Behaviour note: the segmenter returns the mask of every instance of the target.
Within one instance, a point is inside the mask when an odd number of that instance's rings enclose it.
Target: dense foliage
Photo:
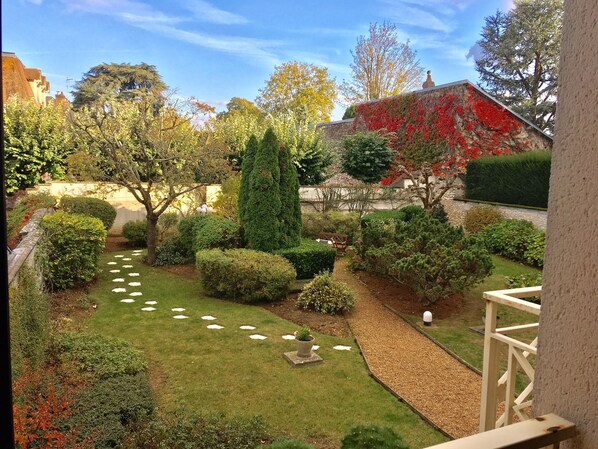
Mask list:
[[[348,434],[342,439],[341,449],[409,449],[409,446],[404,442],[402,438],[391,429],[387,427],[382,427],[374,425],[360,425],[352,428]]]
[[[333,272],[336,255],[336,250],[331,246],[308,239],[302,239],[299,246],[276,250],[275,253],[285,258],[292,264],[295,269],[299,279],[308,279],[323,271]]]
[[[218,249],[199,251],[196,256],[196,266],[202,286],[206,294],[245,302],[274,301],[279,300],[285,297],[292,281],[296,278],[296,273],[292,265],[283,257],[262,252],[244,249],[236,249],[223,251]]]
[[[466,191],[466,198],[471,199],[526,206],[532,206],[546,208],[548,203],[548,196],[551,160],[551,152],[527,152],[522,154],[509,156],[481,158],[468,163],[465,181]]]
[[[42,208],[48,208],[54,206],[56,202],[55,198],[47,194],[29,194],[22,197],[18,202],[13,209],[9,209],[6,213],[7,227],[7,234],[8,244],[12,249],[16,245],[19,234],[23,227],[29,220],[35,211]]]
[[[298,308],[308,309],[312,309],[319,313],[328,314],[342,314],[348,312],[353,308],[355,301],[355,295],[347,284],[333,280],[329,272],[323,272],[315,277],[312,281],[307,284],[299,296],[296,303]]]
[[[297,171],[291,160],[291,155],[287,147],[283,145],[280,149],[279,157],[280,175],[280,182],[279,187],[281,206],[279,217],[280,227],[280,238],[279,247],[286,248],[294,247],[299,245],[301,240],[301,208],[299,192],[299,184]]]
[[[91,281],[99,270],[99,260],[104,248],[107,233],[102,222],[96,218],[82,215],[58,212],[45,216],[41,223],[42,234],[36,256],[47,284],[55,289],[65,289]]]
[[[247,143],[243,157],[243,160],[241,168],[241,177],[238,200],[238,206],[239,216],[241,223],[246,223],[250,219],[248,213],[248,206],[251,187],[250,186],[251,173],[254,165],[256,155],[259,149],[259,142],[256,136],[252,134]]]
[[[4,132],[3,136],[5,153],[6,189],[8,193],[35,186],[42,181],[42,175],[48,173],[54,179],[62,179],[64,175],[66,157],[73,151],[70,136],[66,128],[66,121],[64,112],[58,106],[50,105],[43,107],[38,106],[32,102],[23,102],[15,99],[7,102],[4,106]]]
[[[144,220],[134,220],[126,222],[123,226],[122,231],[123,236],[128,240],[129,244],[135,247],[143,247],[147,246],[147,222]]]
[[[188,248],[186,248],[181,239],[180,236],[174,236],[164,240],[156,250],[156,259],[154,264],[155,266],[174,265],[191,263],[195,260]]]
[[[241,176],[238,174],[233,174],[224,180],[221,185],[221,189],[216,199],[213,203],[213,206],[216,214],[223,217],[238,223],[240,222],[238,206],[239,200],[241,181]]]
[[[524,220],[505,219],[494,223],[484,228],[479,234],[483,239],[486,245],[491,252],[515,261],[522,262],[539,267],[543,266],[545,240],[545,235],[544,231],[536,229],[531,222]]]
[[[348,236],[348,244],[352,244],[356,237],[360,229],[359,214],[354,212],[345,213],[338,211],[331,211],[327,212],[302,213],[302,236],[306,238],[314,239],[318,238],[322,232],[344,234]]]
[[[466,212],[463,225],[466,232],[470,234],[476,233],[482,230],[486,227],[503,219],[505,217],[500,210],[494,206],[484,205],[477,205],[472,207]]]
[[[103,222],[104,226],[107,231],[112,227],[117,214],[116,209],[108,202],[100,199],[88,197],[74,197],[64,195],[60,200],[60,206],[65,212],[86,215],[98,218]]]
[[[179,242],[184,251],[186,256],[193,259],[194,255],[193,248],[196,234],[198,230],[207,218],[207,215],[198,214],[194,214],[181,219],[178,224]]]
[[[233,221],[216,215],[209,215],[195,225],[193,229],[195,234],[193,241],[193,253],[203,249],[218,248],[225,249],[241,247],[240,226]]]
[[[395,156],[394,152],[389,146],[388,138],[378,132],[360,132],[346,137],[343,141],[344,152],[342,158],[342,167],[343,171],[358,180],[367,183],[378,183],[384,178],[393,163]]]

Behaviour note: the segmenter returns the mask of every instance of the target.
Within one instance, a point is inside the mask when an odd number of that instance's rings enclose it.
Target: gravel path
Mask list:
[[[350,285],[356,294],[357,300],[355,308],[348,321],[374,374],[396,393],[410,403],[435,424],[455,438],[461,438],[478,432],[481,391],[481,377],[464,366],[389,310],[349,271],[345,260],[337,260],[333,277]]]

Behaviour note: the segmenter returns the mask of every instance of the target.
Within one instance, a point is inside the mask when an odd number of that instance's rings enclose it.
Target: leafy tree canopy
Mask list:
[[[231,116],[236,114],[245,115],[249,115],[253,116],[258,119],[261,119],[265,117],[264,112],[260,109],[252,102],[244,98],[238,97],[233,97],[226,105],[227,110],[222,112],[218,114],[218,118],[227,118]]]
[[[494,15],[486,18],[486,22],[481,34],[482,38],[478,43],[483,55],[476,60],[476,68],[480,75],[480,80],[484,88],[500,100],[514,109],[540,128],[549,132],[553,130],[558,82],[558,70],[563,11],[563,0],[515,0],[515,7],[507,13],[498,12]]]
[[[108,64],[104,63],[93,67],[76,84],[72,94],[74,95],[73,106],[77,108],[97,102],[102,102],[109,99],[126,100],[138,100],[149,96],[154,97],[160,96],[168,87],[163,81],[155,66],[144,63],[134,65],[126,63],[119,64],[115,63]]]

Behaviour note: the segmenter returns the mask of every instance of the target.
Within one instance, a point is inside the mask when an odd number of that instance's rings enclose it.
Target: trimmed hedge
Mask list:
[[[194,236],[193,243],[193,253],[205,249],[219,248],[224,249],[237,248],[241,246],[240,225],[226,218],[214,215],[211,215],[198,222],[193,227]]]
[[[65,289],[91,281],[99,270],[99,260],[104,248],[107,233],[102,222],[97,218],[76,214],[69,214],[62,212],[58,212],[45,216],[41,223],[42,235],[38,248],[36,258],[39,263],[46,281],[52,288]]]
[[[330,211],[326,212],[302,213],[302,236],[305,238],[315,239],[319,237],[319,234],[323,232],[344,234],[348,235],[348,244],[351,245],[358,235],[360,223],[359,214],[355,212],[344,213],[339,211]]]
[[[307,279],[312,278],[319,273],[326,271],[333,272],[336,255],[336,250],[328,245],[308,239],[302,239],[301,244],[296,247],[280,249],[273,252],[283,257],[289,261],[296,270],[298,279]]]
[[[508,156],[496,156],[480,158],[468,162],[465,180],[465,198],[509,204],[547,208],[551,158],[551,152],[526,152],[526,153]]]
[[[483,239],[489,251],[515,261],[526,263],[534,266],[543,267],[545,239],[545,235],[544,231],[536,229],[530,221],[523,220],[505,219],[489,225],[482,230],[479,234]]]
[[[105,229],[108,231],[112,226],[116,217],[117,213],[116,209],[108,202],[100,199],[87,197],[75,197],[64,195],[60,201],[60,205],[63,210],[68,213],[75,213],[94,217],[100,219],[104,225]]]
[[[243,249],[232,249],[223,251],[219,249],[199,251],[196,255],[196,265],[203,288],[206,294],[249,303],[263,301],[274,301],[282,299],[287,295],[291,282],[296,278],[296,272],[290,262],[280,256],[258,251]]]
[[[139,247],[147,247],[147,220],[136,220],[134,221],[130,221],[124,224],[122,230],[123,235],[129,242],[132,246]]]
[[[307,309],[311,309],[323,314],[342,314],[349,311],[353,308],[355,301],[355,296],[353,292],[347,284],[333,280],[330,273],[326,272],[316,276],[313,280],[306,285],[297,300],[297,307]]]

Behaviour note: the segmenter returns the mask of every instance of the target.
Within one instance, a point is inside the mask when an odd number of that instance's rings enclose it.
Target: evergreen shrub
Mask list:
[[[175,265],[193,263],[193,255],[189,255],[189,251],[182,243],[180,236],[173,236],[163,241],[160,246],[157,247],[156,252],[156,260],[153,264],[156,266]]]
[[[36,257],[39,263],[46,281],[52,288],[63,289],[68,288],[91,281],[99,270],[99,260],[105,245],[106,231],[103,224],[99,219],[83,215],[58,212],[45,216],[40,224],[42,233]]]
[[[196,266],[204,292],[212,296],[221,297],[243,302],[275,301],[285,298],[291,283],[296,277],[296,273],[291,263],[281,256],[247,249],[233,249],[227,250],[214,249],[199,251],[196,255]]]
[[[395,158],[394,152],[389,145],[388,138],[373,131],[368,132],[361,132],[348,136],[343,141],[344,152],[342,158],[342,167],[343,171],[358,180],[365,183],[378,183],[386,174],[390,168]]]
[[[309,279],[321,272],[326,271],[333,272],[336,255],[336,250],[331,246],[308,239],[302,239],[300,245],[295,247],[276,250],[273,252],[285,258],[292,264],[296,271],[298,279]]]
[[[193,258],[194,255],[193,248],[196,232],[197,227],[201,225],[207,217],[207,215],[199,214],[195,214],[186,217],[180,220],[178,224],[179,237],[182,247],[184,247],[187,253],[188,257]]]
[[[60,206],[65,212],[85,215],[94,217],[100,219],[104,225],[105,229],[108,231],[112,226],[116,217],[117,213],[116,209],[108,202],[100,199],[87,197],[74,197],[66,195],[60,199]]]
[[[545,240],[545,235],[544,231],[536,229],[531,222],[524,220],[505,219],[492,224],[483,229],[479,234],[483,239],[486,245],[491,252],[515,261],[521,262],[540,267],[544,266],[543,265]]]
[[[533,151],[515,155],[483,157],[468,162],[465,180],[465,192],[466,198],[471,199],[526,206],[547,208],[551,158],[551,152],[537,152]]]
[[[297,300],[297,307],[305,309],[311,309],[324,314],[342,314],[348,312],[353,308],[355,301],[355,296],[353,292],[347,284],[333,280],[329,272],[325,272],[318,275],[310,282],[306,285]]]
[[[352,428],[348,434],[343,439],[341,445],[341,449],[409,449],[409,446],[404,442],[402,438],[391,429],[387,427],[382,427],[374,425],[360,425]]]
[[[135,220],[133,221],[129,221],[123,225],[122,231],[123,235],[129,242],[129,244],[135,247],[147,247],[147,220]]]
[[[215,215],[210,215],[203,220],[197,223],[194,227],[195,236],[193,242],[193,251],[194,253],[200,250],[205,249],[218,248],[223,249],[236,248],[241,246],[240,225],[231,220]]]
[[[299,192],[299,183],[297,171],[295,165],[292,161],[289,149],[283,145],[280,149],[279,155],[280,177],[280,185],[279,183],[281,207],[279,216],[280,228],[280,237],[279,248],[287,248],[299,246],[301,239],[301,210]]]
[[[468,234],[473,234],[482,230],[487,226],[502,220],[504,216],[500,210],[494,206],[484,205],[477,205],[470,208],[466,213],[464,219],[464,228]]]

